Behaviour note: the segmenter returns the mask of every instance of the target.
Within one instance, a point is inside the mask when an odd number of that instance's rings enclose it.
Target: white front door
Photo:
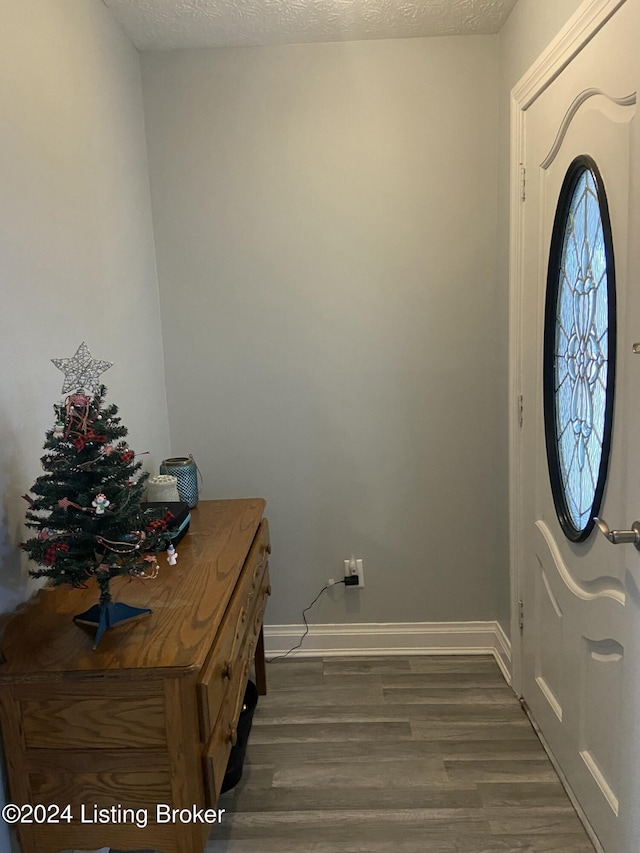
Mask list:
[[[520,435],[520,592],[524,615],[521,666],[521,693],[606,853],[639,853],[640,837],[632,839],[635,804],[629,788],[634,771],[624,756],[635,749],[632,685],[640,678],[635,648],[640,624],[629,584],[640,577],[640,552],[631,544],[612,545],[589,521],[592,498],[598,500],[606,470],[606,482],[597,513],[614,528],[629,528],[640,514],[640,355],[633,355],[633,343],[640,341],[640,267],[636,249],[640,158],[635,94],[640,84],[640,0],[627,0],[526,110],[524,136],[526,179],[523,204],[520,379],[524,413]],[[615,383],[609,460],[600,466],[599,448],[607,434],[607,389]],[[616,323],[608,324],[607,300],[615,297],[606,285],[615,279]],[[607,239],[607,208],[611,226],[611,247]]]

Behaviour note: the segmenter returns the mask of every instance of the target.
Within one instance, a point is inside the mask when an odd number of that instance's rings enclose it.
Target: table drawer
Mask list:
[[[264,616],[266,606],[271,590],[269,579],[268,565],[266,565],[255,595],[248,613],[242,656],[252,661],[254,655],[257,642]]]
[[[203,769],[205,800],[207,807],[214,807],[218,798],[224,777],[231,749],[235,745],[237,738],[237,726],[243,703],[247,682],[249,666],[248,659],[232,681],[229,700],[223,707],[219,720],[212,733],[203,755]]]
[[[198,684],[198,699],[201,741],[207,743],[219,716],[230,685],[235,679],[238,671],[243,669],[247,655],[247,638],[253,630],[257,603],[261,594],[270,549],[268,524],[265,518],[259,528],[253,543],[236,589],[228,607],[211,654],[204,665]]]

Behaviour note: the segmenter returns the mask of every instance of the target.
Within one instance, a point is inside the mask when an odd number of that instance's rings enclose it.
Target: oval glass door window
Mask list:
[[[561,189],[552,232],[547,281],[544,342],[544,416],[549,473],[555,507],[563,532],[571,541],[583,541],[590,533],[600,508],[606,480],[612,428],[616,338],[615,275],[611,227],[605,190],[600,173],[592,158],[582,155],[570,165]]]

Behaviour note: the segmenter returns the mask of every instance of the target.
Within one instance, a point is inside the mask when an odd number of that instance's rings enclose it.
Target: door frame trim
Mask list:
[[[509,461],[510,617],[512,660],[512,685],[518,696],[522,696],[522,644],[520,630],[521,571],[525,564],[522,534],[523,493],[521,447],[521,420],[523,313],[522,309],[524,280],[523,257],[524,205],[522,198],[522,165],[524,161],[526,112],[541,94],[627,0],[586,0],[575,13],[511,91],[510,102],[510,184],[509,249]]]

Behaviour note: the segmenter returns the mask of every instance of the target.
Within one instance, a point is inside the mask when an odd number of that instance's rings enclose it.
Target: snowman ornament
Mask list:
[[[96,515],[102,515],[110,504],[110,502],[103,493],[98,493],[92,502],[92,506],[96,509],[95,510]]]

